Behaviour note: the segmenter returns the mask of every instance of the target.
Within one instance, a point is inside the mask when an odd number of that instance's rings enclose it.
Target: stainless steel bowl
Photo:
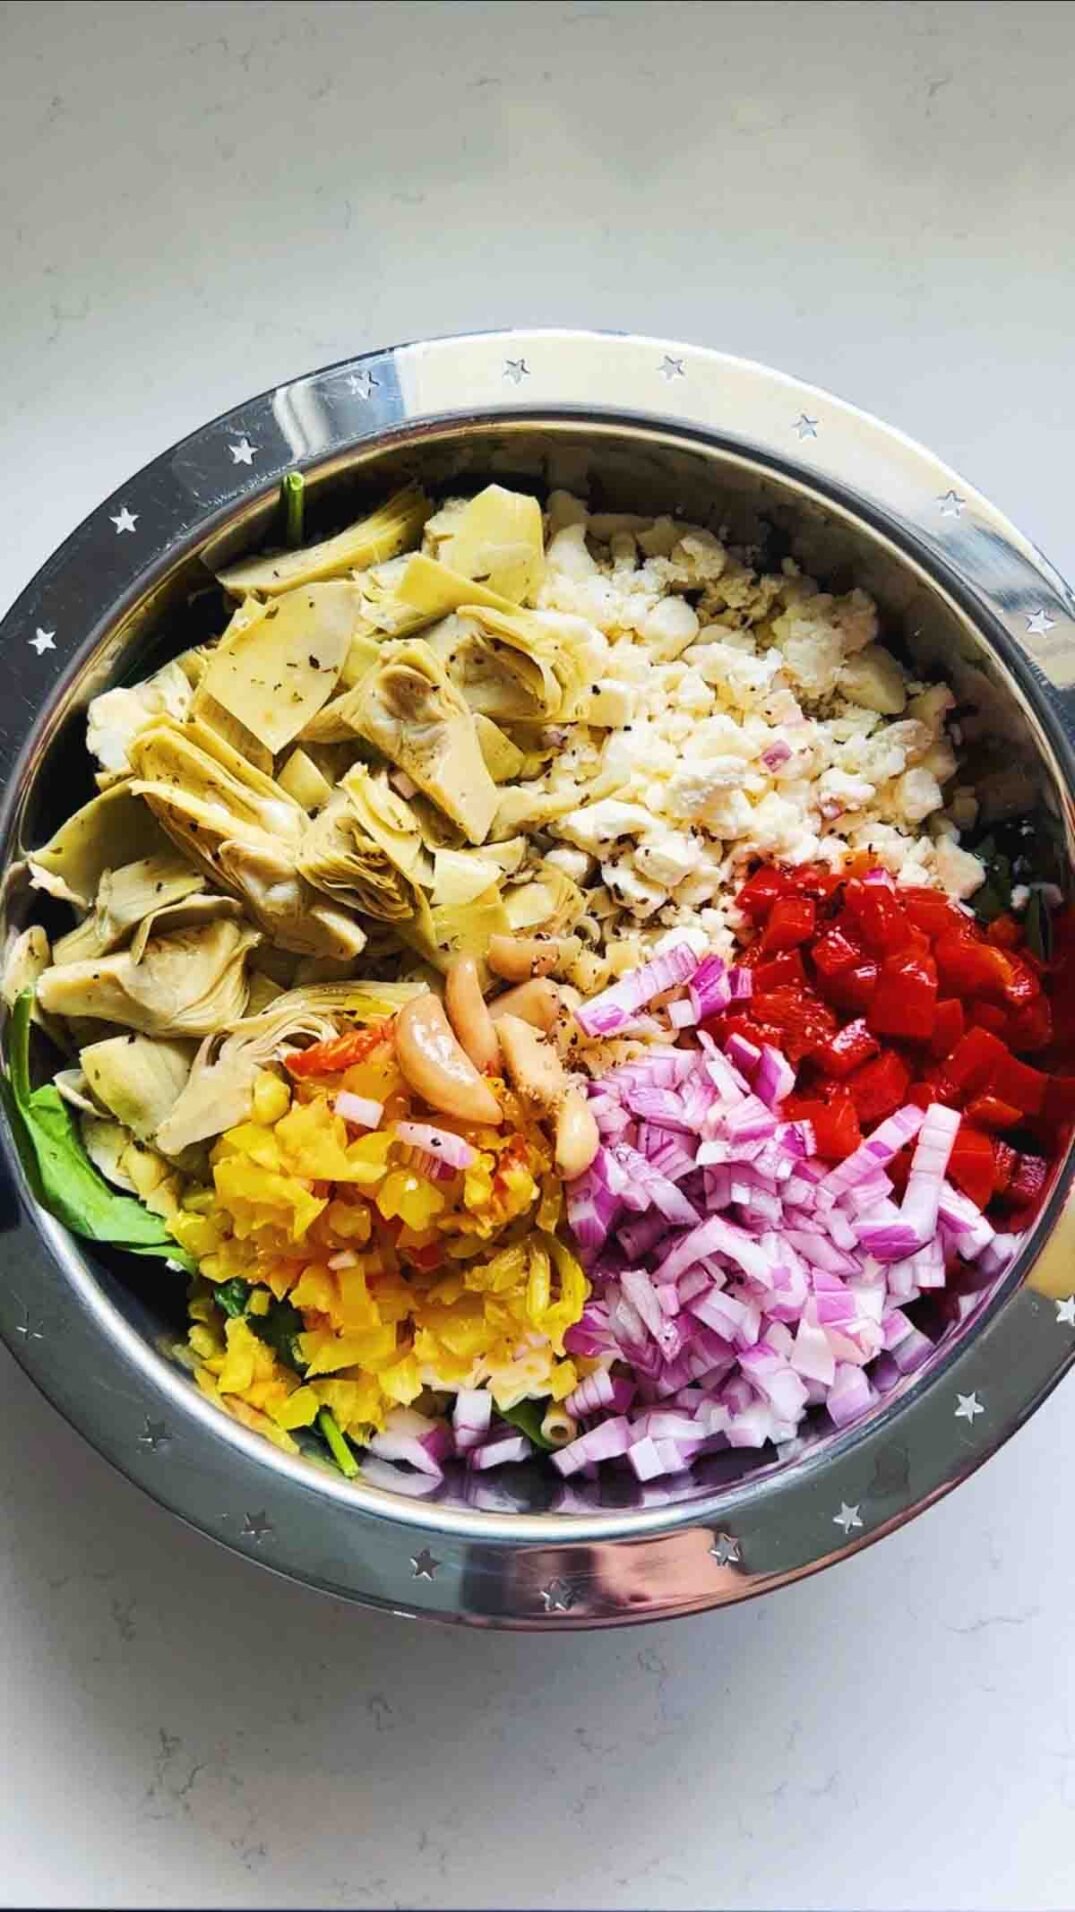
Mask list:
[[[880,599],[889,630],[991,712],[996,745],[1021,761],[1073,849],[1075,598],[1042,557],[974,490],[920,447],[835,398],[757,365],[666,341],[555,330],[474,336],[411,345],[328,368],[252,400],[165,453],[94,512],[41,571],[2,623],[0,729],[5,922],[18,924],[29,906],[14,864],[81,797],[83,706],[105,683],[135,676],[189,638],[211,565],[270,536],[280,475],[297,463],[307,472],[313,518],[333,519],[411,474],[434,486],[490,475],[586,489],[606,507],[676,510],[795,555],[821,579],[862,583]],[[373,1463],[353,1486],[311,1458],[288,1458],[218,1413],[157,1348],[183,1314],[182,1282],[157,1268],[92,1254],[34,1206],[6,1129],[0,1222],[6,1232],[0,1330],[26,1370],[73,1424],[134,1481],[204,1532],[278,1571],[368,1604],[482,1625],[564,1628],[673,1616],[744,1598],[826,1565],[892,1529],[966,1476],[1031,1413],[1075,1357],[1075,1218],[1070,1159],[1062,1164],[1038,1227],[1015,1268],[940,1335],[932,1359],[860,1424],[840,1434],[816,1429],[791,1457],[713,1456],[684,1481],[631,1489],[624,1481],[560,1490],[538,1466],[448,1483],[423,1499],[402,1472]]]

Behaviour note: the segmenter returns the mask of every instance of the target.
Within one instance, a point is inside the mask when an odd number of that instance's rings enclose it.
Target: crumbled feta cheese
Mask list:
[[[952,895],[961,900],[968,898],[980,887],[986,876],[985,866],[977,857],[961,849],[951,838],[943,837],[937,840],[934,850],[934,863],[941,885]]]

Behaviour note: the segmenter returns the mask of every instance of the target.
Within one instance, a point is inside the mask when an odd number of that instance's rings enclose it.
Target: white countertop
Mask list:
[[[0,598],[6,603],[85,511],[167,443],[248,394],[316,365],[399,338],[517,322],[603,325],[693,339],[766,360],[834,389],[923,439],[979,485],[1072,575],[1075,283],[1069,240],[1075,10],[1070,4],[534,5],[39,4],[0,6],[4,109],[0,116],[0,411],[5,429]],[[663,1628],[567,1638],[471,1635],[372,1616],[273,1579],[188,1532],[112,1473],[57,1418],[4,1356],[0,1414],[3,1731],[0,1759],[0,1897],[27,1906],[331,1906],[1065,1908],[1075,1896],[1075,1655],[1072,1650],[1073,1499],[1065,1452],[1075,1437],[1075,1389],[1062,1389],[1003,1453],[946,1503],[839,1570],[749,1606]]]

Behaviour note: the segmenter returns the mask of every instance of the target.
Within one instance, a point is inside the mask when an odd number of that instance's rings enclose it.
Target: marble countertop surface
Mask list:
[[[926,441],[985,491],[1072,575],[1075,270],[1069,241],[1075,8],[1056,4],[340,4],[64,4],[0,5],[0,415],[4,419],[3,602],[98,499],[183,432],[250,393],[318,364],[401,338],[517,322],[601,325],[689,338],[769,361],[834,389]],[[745,1607],[660,1628],[564,1638],[464,1634],[365,1614],[272,1578],[176,1524],[87,1449],[1,1357],[0,1897],[21,1906],[854,1907],[1050,1911],[1075,1899],[1075,1657],[1072,1648],[1074,1390],[1064,1387],[989,1466],[947,1502],[835,1572]]]

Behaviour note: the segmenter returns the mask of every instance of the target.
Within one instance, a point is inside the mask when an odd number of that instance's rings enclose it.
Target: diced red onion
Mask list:
[[[485,1471],[505,1464],[519,1462],[528,1458],[533,1452],[533,1445],[525,1435],[519,1434],[498,1436],[471,1450],[468,1456],[468,1466],[477,1471]]]
[[[593,1037],[608,1037],[618,1033],[642,1009],[657,996],[691,978],[699,966],[699,959],[688,941],[681,941],[623,977],[613,986],[580,1007],[576,1012],[576,1019],[583,1032]]]
[[[384,1103],[372,1099],[359,1096],[348,1091],[341,1091],[334,1098],[334,1112],[353,1124],[369,1130],[376,1130],[380,1125],[384,1111]]]
[[[408,1146],[431,1154],[455,1171],[466,1170],[477,1160],[477,1150],[463,1138],[448,1130],[420,1122],[402,1121],[396,1124],[395,1134],[398,1140]]]

